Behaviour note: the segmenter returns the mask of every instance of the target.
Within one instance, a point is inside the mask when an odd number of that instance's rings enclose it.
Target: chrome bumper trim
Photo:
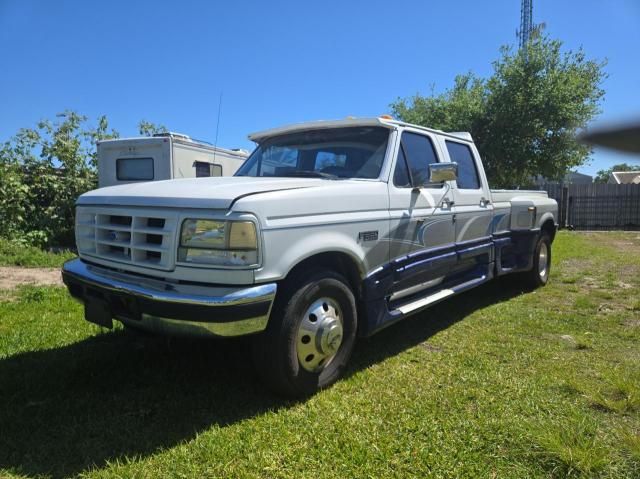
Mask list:
[[[114,313],[113,317],[125,323],[140,328],[162,333],[195,335],[238,336],[260,332],[266,328],[277,289],[276,283],[245,287],[210,286],[204,285],[176,284],[119,272],[88,264],[78,258],[65,262],[62,269],[63,279],[71,291],[73,285],[80,285],[84,294],[87,287],[110,294],[122,295],[148,301],[174,309],[205,308],[211,311],[211,316],[203,320],[194,321],[185,314],[178,317],[160,317],[142,309],[139,320],[123,317]],[[245,312],[253,306],[267,302],[266,312],[248,318],[245,313],[240,319],[222,320],[216,318],[223,309],[228,316],[229,311]]]
[[[254,334],[262,331],[266,328],[268,317],[259,317],[224,323],[199,322],[160,317],[151,315],[143,314],[141,321],[137,321],[125,318],[116,318],[122,323],[129,326],[162,335],[173,336],[204,337],[208,336],[221,337],[234,337]]]

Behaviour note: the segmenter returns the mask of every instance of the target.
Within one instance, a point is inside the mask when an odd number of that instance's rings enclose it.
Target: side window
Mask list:
[[[438,162],[437,156],[431,140],[425,136],[408,132],[402,133],[400,150],[394,174],[394,184],[401,187],[406,186],[412,186],[416,187],[425,186],[441,187],[443,184],[433,184],[429,183],[429,164]],[[408,181],[406,181],[408,175]]]
[[[207,177],[211,176],[210,173],[210,167],[209,163],[197,161],[194,164],[195,169],[196,177]]]
[[[216,177],[224,176],[223,175],[223,170],[222,165],[216,164],[211,164],[211,176]]]
[[[471,150],[468,145],[450,141],[446,141],[447,148],[451,161],[458,163],[458,171],[457,186],[461,189],[476,189],[480,188],[480,182],[475,162]]]
[[[400,147],[398,154],[394,176],[394,185],[398,187],[411,187],[411,181],[409,175],[408,169],[405,156],[402,147]]]
[[[222,166],[218,164],[211,164],[207,162],[197,161],[194,164],[196,175],[196,177],[211,177],[222,176]]]

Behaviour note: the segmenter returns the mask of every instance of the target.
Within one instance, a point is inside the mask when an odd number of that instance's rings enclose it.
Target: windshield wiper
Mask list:
[[[281,174],[281,176],[286,177],[304,177],[332,179],[338,179],[339,177],[335,175],[328,173],[310,170],[291,170],[293,171],[288,171]]]

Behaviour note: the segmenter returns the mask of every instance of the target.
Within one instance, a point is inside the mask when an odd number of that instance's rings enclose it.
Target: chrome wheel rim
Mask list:
[[[548,269],[548,249],[547,244],[543,242],[540,247],[539,253],[538,264],[538,269],[539,275],[541,279],[545,279],[547,275]]]
[[[336,301],[325,297],[314,301],[307,309],[299,327],[296,344],[299,363],[302,368],[310,372],[318,372],[325,368],[335,357],[343,341],[343,317],[341,309]]]

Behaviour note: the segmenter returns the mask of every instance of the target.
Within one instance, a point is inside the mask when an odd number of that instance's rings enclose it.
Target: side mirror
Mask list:
[[[435,163],[429,164],[429,181],[432,183],[439,183],[447,181],[452,181],[457,179],[458,173],[458,167],[457,163],[451,162],[453,163]]]

